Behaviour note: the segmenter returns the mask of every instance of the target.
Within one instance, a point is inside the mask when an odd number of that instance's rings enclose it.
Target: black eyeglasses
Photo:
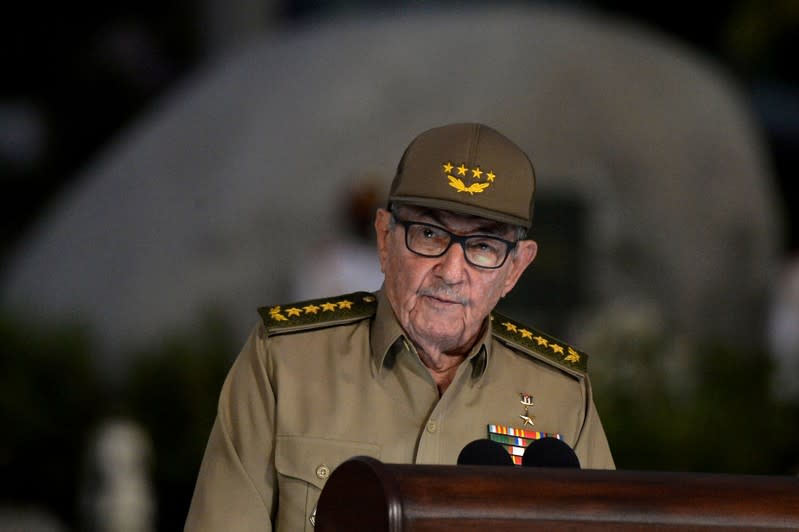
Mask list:
[[[449,249],[453,243],[458,243],[462,247],[466,261],[471,265],[479,268],[490,269],[500,268],[505,262],[510,251],[517,245],[517,241],[510,241],[493,236],[485,235],[477,235],[459,236],[439,226],[426,223],[403,220],[393,217],[396,222],[404,227],[406,247],[412,252],[421,256],[434,258],[444,255]]]

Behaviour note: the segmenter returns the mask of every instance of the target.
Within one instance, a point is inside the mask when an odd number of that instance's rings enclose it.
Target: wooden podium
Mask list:
[[[576,530],[583,531],[747,531],[784,530],[799,531],[799,478],[770,476],[532,468],[513,466],[452,466],[385,464],[370,457],[354,457],[340,465],[329,478],[318,500],[315,529],[320,532],[337,531],[403,532]]]

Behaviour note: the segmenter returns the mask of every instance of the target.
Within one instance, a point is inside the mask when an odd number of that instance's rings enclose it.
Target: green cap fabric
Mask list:
[[[535,185],[534,169],[527,155],[514,143],[492,128],[478,123],[449,124],[429,130],[416,137],[407,148],[400,162],[390,190],[389,203],[407,204],[452,211],[529,228],[532,220]]]

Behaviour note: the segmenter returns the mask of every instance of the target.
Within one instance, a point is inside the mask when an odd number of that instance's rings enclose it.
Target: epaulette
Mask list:
[[[269,335],[287,333],[316,328],[326,327],[354,322],[374,315],[377,307],[376,297],[372,293],[366,292],[358,292],[330,298],[318,299],[282,305],[260,307],[258,311]]]
[[[559,340],[493,311],[491,316],[492,324],[492,333],[499,338],[524,352],[549,360],[566,369],[584,374],[587,370],[587,363],[588,355]]]

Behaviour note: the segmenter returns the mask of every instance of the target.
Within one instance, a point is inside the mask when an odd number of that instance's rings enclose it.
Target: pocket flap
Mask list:
[[[327,479],[336,467],[353,456],[364,455],[379,459],[380,449],[378,445],[369,443],[301,436],[278,436],[276,440],[275,459],[275,466],[278,472],[282,475],[299,479],[314,485],[321,490]]]

